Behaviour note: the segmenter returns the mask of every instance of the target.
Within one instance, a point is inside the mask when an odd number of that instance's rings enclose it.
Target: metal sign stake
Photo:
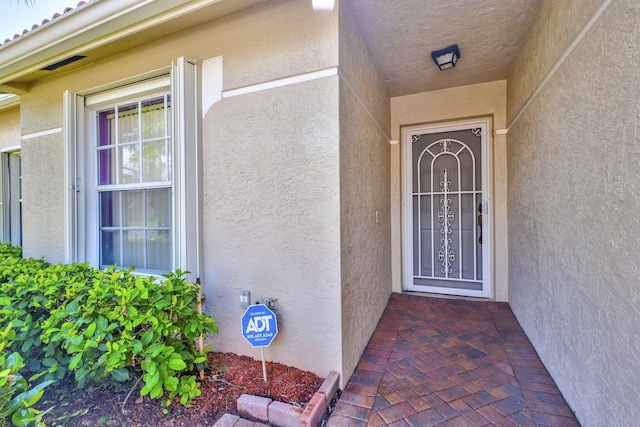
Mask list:
[[[263,304],[257,304],[248,307],[241,319],[242,335],[252,347],[261,347],[261,352],[263,376],[264,382],[267,383],[267,377],[266,364],[264,352],[264,348],[270,345],[272,341],[278,333],[277,320],[276,314]]]
[[[264,351],[264,347],[261,347],[262,365],[263,375],[264,381],[266,384],[267,380],[267,375],[265,358]]]

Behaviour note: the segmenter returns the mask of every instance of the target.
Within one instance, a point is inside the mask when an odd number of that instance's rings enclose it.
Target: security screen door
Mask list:
[[[463,125],[434,127],[405,131],[405,222],[405,268],[406,286],[407,290],[469,296],[489,297],[488,276],[489,235],[488,230],[486,182],[487,156],[487,122],[478,122]]]

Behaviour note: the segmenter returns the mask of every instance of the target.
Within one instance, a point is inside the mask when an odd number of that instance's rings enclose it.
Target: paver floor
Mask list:
[[[507,303],[485,302],[435,298],[393,293],[372,337],[352,377],[345,388],[328,423],[328,427],[353,426],[501,426],[580,426],[519,325]]]

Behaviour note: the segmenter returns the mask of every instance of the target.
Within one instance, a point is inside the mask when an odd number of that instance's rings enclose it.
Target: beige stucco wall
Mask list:
[[[340,200],[342,333],[343,385],[352,374],[391,294],[390,207],[390,152],[388,139],[390,115],[388,98],[380,78],[375,70],[347,3],[340,2]]]
[[[0,149],[5,153],[20,149],[21,142],[20,125],[20,107],[15,105],[0,110]],[[0,197],[4,198],[2,194],[1,194],[5,187],[6,183],[2,183],[4,176],[0,178],[2,185],[0,192]],[[6,240],[10,240],[10,236],[3,236]],[[0,218],[0,224],[3,224],[4,218]]]
[[[204,265],[202,279],[207,294],[205,310],[219,321],[220,335],[212,340],[216,351],[233,351],[259,357],[260,351],[249,346],[241,337],[239,289],[250,290],[252,302],[267,297],[278,298],[280,333],[266,353],[267,358],[326,375],[331,370],[341,371],[339,155],[339,78],[335,76],[230,98],[215,105],[204,118],[204,228],[200,237],[204,244]],[[63,91],[80,92],[168,66],[179,56],[198,62],[221,55],[223,59],[223,87],[227,90],[338,66],[337,12],[316,14],[307,0],[278,0],[155,42],[83,68],[40,81],[21,99],[22,136],[63,127]],[[64,237],[64,184],[63,132],[28,139],[23,143],[25,255],[62,261]]]
[[[525,47],[514,64],[510,76],[507,98],[508,106],[508,123],[512,120],[514,116],[541,82],[546,74],[556,63],[597,8],[604,1],[600,0],[563,0],[561,1],[544,1],[537,14],[535,24],[531,26]],[[560,16],[569,18],[559,21]]]
[[[612,3],[508,132],[509,198],[509,301],[518,319],[582,425],[589,426],[637,425],[640,415],[640,290],[638,283],[640,272],[640,221],[637,214],[640,210],[640,76],[640,11],[636,0],[617,0]],[[559,37],[568,27],[574,36],[601,3],[576,1],[543,2],[541,13],[534,22],[530,40],[509,79],[509,114],[512,118],[546,71],[534,64],[543,61],[555,62],[564,52],[573,37]]]
[[[315,13],[306,0],[275,0],[265,4],[154,42],[76,71],[40,81],[30,92],[22,97],[23,122],[22,135],[62,126],[62,92],[67,89],[73,92],[79,92],[168,66],[179,56],[200,62],[213,57],[223,56],[224,68],[224,90],[228,90],[331,67],[338,65],[337,13]]]
[[[239,304],[240,290],[250,290],[252,302],[266,298],[278,298],[279,335],[266,352],[267,358],[313,371],[324,376],[331,370],[341,370],[340,284],[340,226],[338,96],[338,76],[226,99],[216,105],[208,112],[204,125],[205,150],[204,165],[204,272],[208,312],[218,320],[221,332],[211,339],[215,350],[260,356],[260,349],[252,349],[240,335],[240,319],[244,311]]]
[[[21,152],[22,164],[22,184],[23,188],[22,205],[22,227],[23,255],[28,256],[39,257],[45,254],[48,261],[55,263],[64,262],[65,245],[64,226],[64,205],[61,198],[63,195],[61,189],[65,189],[62,167],[64,163],[64,151],[63,146],[60,142],[60,132],[50,135],[22,140]]]
[[[463,122],[479,118],[490,118],[493,125],[493,130],[506,128],[506,81],[497,81],[398,97],[391,98],[391,138],[400,142],[391,148],[391,188],[392,242],[393,290],[400,293],[403,288],[403,252],[402,221],[403,215],[402,170],[403,142],[401,138],[402,127],[439,123]],[[490,177],[492,197],[490,201],[490,211],[492,215],[493,260],[492,297],[499,301],[506,301],[508,297],[508,279],[507,205],[507,184],[506,139],[505,135],[495,134],[490,139]]]
[[[21,141],[20,124],[20,110],[19,105],[5,110],[0,110],[0,149],[4,149],[10,147],[20,146]]]

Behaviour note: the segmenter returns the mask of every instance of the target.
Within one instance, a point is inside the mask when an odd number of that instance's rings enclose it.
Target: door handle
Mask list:
[[[481,201],[478,205],[478,207],[477,226],[479,227],[479,231],[478,244],[482,245],[482,203]]]

